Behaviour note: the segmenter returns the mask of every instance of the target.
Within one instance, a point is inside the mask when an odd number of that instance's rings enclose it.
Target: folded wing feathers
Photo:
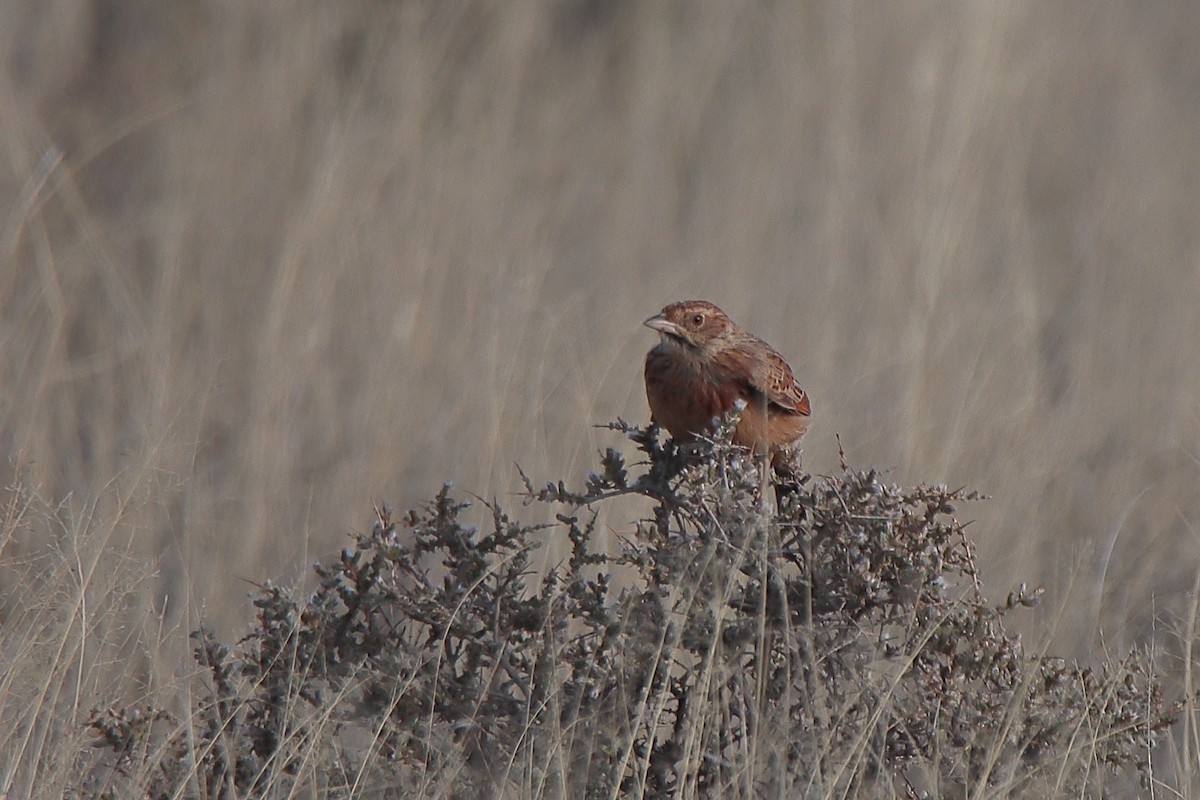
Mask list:
[[[796,381],[786,361],[772,348],[764,342],[758,340],[765,348],[764,352],[756,356],[752,350],[742,350],[742,354],[750,354],[754,361],[752,390],[765,396],[768,402],[790,413],[806,416],[811,414],[810,403],[806,394]]]

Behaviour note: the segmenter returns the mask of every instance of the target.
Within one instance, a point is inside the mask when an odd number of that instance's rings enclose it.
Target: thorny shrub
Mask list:
[[[1149,747],[1174,720],[1142,653],[1091,668],[1029,654],[1003,624],[1009,614],[1036,601],[1036,592],[1015,591],[997,608],[982,596],[971,546],[954,506],[976,495],[942,486],[896,487],[869,470],[805,479],[769,507],[761,464],[729,443],[728,423],[711,442],[681,448],[655,431],[617,423],[641,454],[632,474],[620,452],[610,448],[580,490],[556,482],[538,489],[523,474],[525,503],[550,504],[556,522],[525,525],[491,502],[484,532],[464,521],[469,504],[444,487],[434,500],[398,519],[380,508],[373,528],[332,562],[315,566],[319,584],[305,601],[274,585],[256,592],[257,621],[245,638],[230,648],[204,630],[194,634],[205,687],[183,721],[155,708],[111,708],[94,712],[92,724],[108,754],[107,770],[92,774],[87,792],[123,797],[135,783],[143,796],[281,796],[301,790],[326,796],[583,797],[644,796],[947,796],[988,788],[989,796],[1075,794],[1147,769]],[[651,512],[615,537],[601,535],[598,513],[622,495],[647,498]],[[570,557],[539,576],[530,565],[534,549],[565,531]]]

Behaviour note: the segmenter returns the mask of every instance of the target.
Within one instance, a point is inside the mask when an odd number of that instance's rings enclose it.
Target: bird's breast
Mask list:
[[[683,353],[675,352],[676,348],[659,345],[647,354],[645,373],[647,397],[654,420],[669,431],[674,438],[686,441],[711,429],[712,419],[728,412],[739,399],[746,399],[739,383],[714,374],[699,359]]]

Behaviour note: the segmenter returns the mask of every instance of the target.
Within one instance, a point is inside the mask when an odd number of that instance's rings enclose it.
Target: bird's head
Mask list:
[[[664,343],[686,346],[701,350],[711,347],[721,339],[732,326],[732,322],[722,310],[708,301],[690,300],[674,303],[665,307],[661,313],[646,320],[643,324],[659,333]]]

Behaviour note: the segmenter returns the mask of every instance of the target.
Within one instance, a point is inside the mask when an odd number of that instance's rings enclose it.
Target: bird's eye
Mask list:
[[[700,327],[704,323],[705,319],[704,314],[696,314],[691,318],[692,325],[696,327]]]

